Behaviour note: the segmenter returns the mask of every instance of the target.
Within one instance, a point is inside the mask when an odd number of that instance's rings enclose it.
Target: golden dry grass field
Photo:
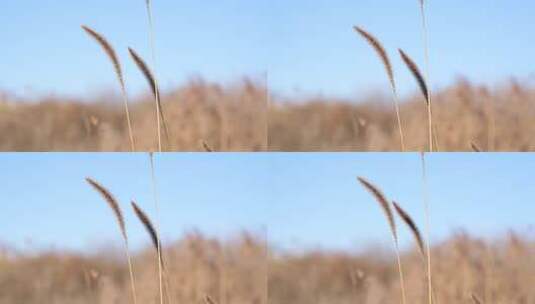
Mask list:
[[[223,304],[260,304],[265,303],[288,304],[343,304],[356,303],[367,304],[400,303],[399,279],[395,259],[388,248],[371,248],[357,252],[310,251],[299,253],[283,253],[271,248],[266,255],[265,238],[246,233],[232,240],[222,241],[205,237],[197,233],[193,233],[163,250],[169,266],[169,282],[173,303],[203,303],[204,296],[209,295],[215,302]],[[0,304],[65,303],[73,304],[98,303],[130,303],[128,269],[120,249],[103,249],[85,254],[54,251],[34,253],[12,251],[5,247],[0,258]],[[532,239],[512,233],[508,237],[484,240],[460,233],[433,247],[433,278],[436,303],[473,303],[472,294],[483,303],[532,304],[535,300],[535,291],[532,285],[535,268],[535,244]],[[134,255],[139,303],[158,303],[158,269],[153,248],[149,248]],[[427,303],[425,267],[416,249],[402,253],[408,303]]]
[[[265,85],[247,80],[235,85],[226,86],[200,81],[196,81],[162,96],[163,104],[170,131],[170,145],[163,139],[163,149],[169,151],[205,151],[204,142],[215,151],[401,151],[395,113],[389,96],[361,97],[343,100],[326,97],[295,99],[268,94]],[[434,120],[438,151],[473,151],[474,147],[482,151],[535,151],[535,89],[530,85],[513,80],[492,88],[460,81],[434,95]],[[0,151],[129,151],[130,147],[122,104],[118,97],[103,97],[87,102],[51,97],[36,101],[20,100],[4,96],[0,102]],[[414,96],[402,100],[400,109],[406,149],[412,151],[427,150],[426,106],[420,95],[415,92]],[[130,111],[137,151],[157,150],[157,134],[154,116],[154,101],[147,95],[132,102]]]

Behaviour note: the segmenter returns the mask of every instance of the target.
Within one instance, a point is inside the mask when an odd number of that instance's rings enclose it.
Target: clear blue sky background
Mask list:
[[[265,236],[267,226],[269,241],[278,248],[299,250],[320,247],[326,249],[357,249],[372,245],[390,246],[391,238],[382,213],[374,200],[356,181],[356,176],[361,175],[380,186],[388,197],[401,203],[423,228],[422,188],[419,154],[413,154],[193,154],[183,153],[155,157],[161,202],[162,233],[165,240],[172,240],[195,228],[211,236],[231,238],[246,229]],[[147,236],[128,208],[127,202],[133,197],[154,217],[147,154],[40,154],[1,154],[2,173],[0,177],[0,240],[21,248],[55,248],[87,249],[119,241],[119,233],[111,212],[99,196],[84,181],[85,176],[92,176],[111,190],[122,204],[125,211],[129,233],[136,248],[148,244]],[[479,236],[503,236],[510,228],[533,235],[535,155],[531,154],[437,154],[428,157],[433,241],[440,241],[460,228]],[[410,245],[410,235],[402,228],[401,237],[404,246]]]
[[[190,1],[154,0],[158,65],[162,85],[167,88],[183,84],[195,74],[217,82],[231,83],[246,75],[261,80],[268,69],[270,86],[275,92],[288,95],[321,93],[340,96],[352,96],[388,88],[383,68],[370,47],[352,32],[353,24],[361,25],[380,38],[392,56],[400,88],[403,93],[415,91],[416,87],[394,51],[400,46],[423,65],[423,54],[418,1],[366,0],[353,1],[331,0],[257,0]],[[0,88],[21,94],[53,93],[79,95],[117,88],[110,66],[98,47],[81,32],[78,25],[85,23],[104,33],[118,50],[125,66],[130,93],[136,94],[145,89],[145,82],[128,59],[126,47],[133,46],[146,58],[149,54],[144,0],[84,1],[49,0],[3,0],[0,6],[0,38],[3,43],[0,59]],[[514,76],[526,81],[533,81],[533,65],[529,64],[535,52],[535,45],[529,37],[535,34],[532,19],[535,3],[521,0],[459,0],[437,1],[430,0],[428,10],[429,19],[432,86],[436,88],[451,84],[459,74],[476,81],[492,84]]]

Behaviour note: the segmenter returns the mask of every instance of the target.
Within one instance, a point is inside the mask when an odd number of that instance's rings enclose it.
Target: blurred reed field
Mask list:
[[[306,304],[313,303],[346,304],[353,303],[366,304],[401,303],[399,279],[395,258],[388,253],[388,249],[370,248],[357,254],[346,252],[328,252],[320,251],[297,254],[276,254],[271,256],[269,266],[269,303],[286,304]],[[458,234],[432,248],[433,262],[434,303],[487,303],[510,303],[527,304],[535,302],[535,292],[533,285],[535,270],[535,242],[531,239],[525,238],[513,233],[507,238],[491,240],[478,239],[463,233]],[[405,273],[405,284],[407,291],[407,303],[427,303],[425,263],[416,249],[402,253],[403,266]]]
[[[54,250],[36,253],[18,252],[5,249],[0,257],[0,303],[23,303],[28,304],[46,303],[93,304],[132,303],[128,267],[125,262],[120,248],[113,248],[101,249],[93,253],[74,253]],[[172,244],[161,247],[166,261],[166,278],[169,288],[169,296],[173,303],[203,303],[206,296],[222,304],[232,303],[241,304],[266,304],[266,252],[265,239],[261,236],[245,233],[233,239],[223,241],[207,237],[195,232]],[[158,262],[155,262],[153,248],[149,248],[133,255],[133,263],[136,271],[137,299],[138,303],[160,303],[158,289]]]
[[[265,240],[262,236],[246,233],[232,240],[224,241],[208,238],[198,233],[191,233],[183,239],[163,249],[169,268],[169,283],[175,303],[201,303],[207,294],[217,303],[267,303],[265,293],[269,293],[269,303],[285,304],[358,303],[367,304],[400,303],[399,278],[395,261],[390,249],[373,247],[357,252],[310,251],[299,253],[284,253],[271,248],[267,260]],[[85,254],[54,251],[36,253],[18,252],[5,248],[0,258],[0,303],[59,303],[103,303],[130,303],[128,268],[119,249],[104,249]],[[473,303],[472,295],[484,303],[532,304],[535,300],[535,291],[532,286],[535,269],[535,241],[512,232],[508,237],[485,240],[459,233],[433,248],[433,274],[436,303]],[[158,271],[152,248],[148,248],[133,256],[138,287],[138,302],[143,303],[158,303]],[[426,303],[425,266],[416,248],[402,253],[408,303]]]
[[[267,127],[266,106],[266,88],[252,80],[246,79],[234,85],[223,86],[198,80],[193,81],[183,87],[168,93],[162,93],[162,107],[165,111],[170,137],[170,144],[164,141],[161,148],[166,151],[206,151],[206,146],[217,151],[259,151],[266,150],[266,131]],[[124,109],[118,96],[101,97],[87,102],[52,97],[34,101],[10,99],[5,94],[0,104],[0,150],[7,151],[130,151],[130,144]],[[148,94],[130,103],[130,117],[137,151],[154,151],[158,149],[158,141],[155,120],[154,100]]]
[[[400,151],[399,135],[395,112],[392,106],[391,98],[378,96],[350,100],[334,99],[323,97],[299,100],[284,99],[271,105],[269,116],[269,148],[273,151]],[[512,80],[505,84],[491,88],[481,85],[475,85],[467,80],[459,80],[454,85],[433,94],[433,122],[438,144],[434,149],[440,151],[473,151],[473,145],[483,151],[535,151],[535,87]],[[428,142],[427,137],[427,111],[420,95],[416,94],[400,102],[400,111],[406,151],[426,151]]]
[[[265,84],[250,80],[245,80],[235,85],[224,86],[197,80],[162,96],[162,106],[165,112],[171,135],[171,147],[163,146],[164,150],[187,151],[205,151],[204,142],[214,151],[288,151],[400,151],[396,114],[388,97],[374,96],[343,100],[325,97],[299,99],[282,97],[275,94],[268,96]],[[482,151],[535,151],[535,89],[532,85],[513,80],[498,86],[490,87],[472,84],[467,80],[460,80],[455,84],[434,94],[433,117],[438,145],[434,148],[440,151],[473,151],[473,146]],[[130,151],[128,132],[120,100],[118,96],[101,97],[89,102],[51,97],[36,101],[10,98],[5,93],[0,104],[0,151]],[[427,150],[426,108],[417,92],[413,96],[401,101],[400,106],[406,151],[418,151]],[[130,103],[132,124],[137,150],[148,151],[157,149],[156,126],[154,122],[154,101],[147,95]]]

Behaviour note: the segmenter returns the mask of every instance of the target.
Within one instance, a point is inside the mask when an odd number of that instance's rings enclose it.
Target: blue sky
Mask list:
[[[356,176],[364,176],[382,188],[386,195],[402,204],[423,228],[422,188],[419,154],[352,153],[348,154],[183,154],[156,155],[156,168],[161,204],[162,232],[164,240],[173,240],[194,229],[214,237],[231,238],[246,229],[264,236],[267,228],[269,241],[279,249],[298,250],[314,248],[333,249],[359,249],[372,245],[391,246],[389,232],[381,211],[374,200],[356,181]],[[40,154],[1,154],[2,173],[0,179],[3,189],[0,193],[0,240],[21,248],[58,248],[81,249],[93,248],[119,241],[119,234],[111,212],[99,196],[85,183],[84,178],[89,175],[113,191],[125,210],[129,234],[136,249],[148,243],[148,239],[127,205],[130,199],[135,199],[154,217],[150,183],[148,154]],[[485,237],[503,235],[510,229],[533,234],[535,206],[532,202],[535,159],[534,154],[449,154],[428,155],[431,208],[432,237],[436,243],[461,228],[473,234]],[[404,246],[410,245],[410,235],[402,228],[401,237]]]
[[[163,88],[169,88],[183,84],[195,76],[224,83],[232,83],[247,75],[262,82],[268,70],[270,88],[279,95],[323,94],[339,96],[355,96],[388,89],[387,81],[382,67],[372,50],[351,31],[354,24],[361,25],[377,36],[387,48],[393,60],[400,89],[403,93],[414,92],[416,87],[395,53],[397,47],[403,48],[422,66],[423,60],[418,1],[364,0],[355,1],[329,0],[257,0],[189,1],[154,0],[158,70]],[[0,37],[4,46],[0,60],[0,88],[23,96],[50,93],[86,96],[109,90],[118,90],[110,65],[98,47],[81,32],[79,25],[84,23],[105,34],[118,50],[123,62],[131,95],[146,92],[145,83],[127,56],[126,46],[134,46],[144,57],[149,58],[144,0],[83,1],[49,0],[3,0],[0,6]],[[534,34],[531,19],[535,3],[517,0],[451,0],[447,1],[428,1],[432,87],[439,88],[451,83],[461,75],[477,82],[496,84],[514,76],[526,82],[533,82],[533,65],[527,64],[535,51],[535,44],[528,38]]]

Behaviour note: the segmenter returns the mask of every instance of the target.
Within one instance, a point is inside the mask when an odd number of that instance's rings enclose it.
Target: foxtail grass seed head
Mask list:
[[[400,49],[398,50],[402,59],[416,80],[425,99],[426,103],[429,103],[429,93],[428,86],[423,75],[420,71],[420,70],[416,64],[403,50]]]
[[[411,217],[399,204],[394,201],[393,200],[393,204],[395,209],[397,213],[410,229],[417,243],[418,247],[419,250],[423,258],[424,256],[425,258],[425,252],[423,239],[421,235],[420,231],[414,221]]]
[[[136,215],[143,225],[148,233],[151,239],[153,245],[157,253],[160,247],[161,249],[160,242],[156,229],[147,214],[133,201],[131,201],[131,204]]]
[[[354,25],[354,30],[362,36],[370,45],[374,49],[381,60],[386,70],[388,77],[393,89],[396,90],[396,85],[395,85],[393,69],[389,58],[386,51],[378,39],[374,36],[362,28]]]
[[[121,210],[117,201],[114,197],[110,192],[110,191],[94,180],[88,177],[86,180],[104,199],[109,206],[112,210],[115,216],[119,226],[122,235],[125,241],[128,240],[126,231],[124,218]]]
[[[169,129],[166,122],[161,102],[161,97],[160,90],[157,84],[156,79],[150,68],[137,52],[131,48],[128,48],[131,57],[137,66],[144,76],[149,85],[153,95],[156,100],[159,109],[158,113],[160,117],[162,125],[163,125],[166,138],[169,145],[170,141]]]
[[[384,212],[386,217],[392,233],[396,244],[398,240],[396,227],[392,211],[391,210],[390,205],[384,194],[374,185],[362,177],[358,177],[358,181],[372,194]]]
[[[158,89],[156,85],[155,79],[152,72],[144,60],[138,55],[136,51],[131,48],[128,48],[131,57],[135,63],[146,79],[149,85],[154,96],[156,96],[157,92],[159,93]]]
[[[89,26],[82,25],[81,28],[97,42],[102,48],[109,58],[113,65],[117,77],[120,83],[122,89],[125,90],[125,86],[124,79],[121,66],[118,58],[114,49],[110,43],[108,42],[106,38],[94,30],[88,27]]]

